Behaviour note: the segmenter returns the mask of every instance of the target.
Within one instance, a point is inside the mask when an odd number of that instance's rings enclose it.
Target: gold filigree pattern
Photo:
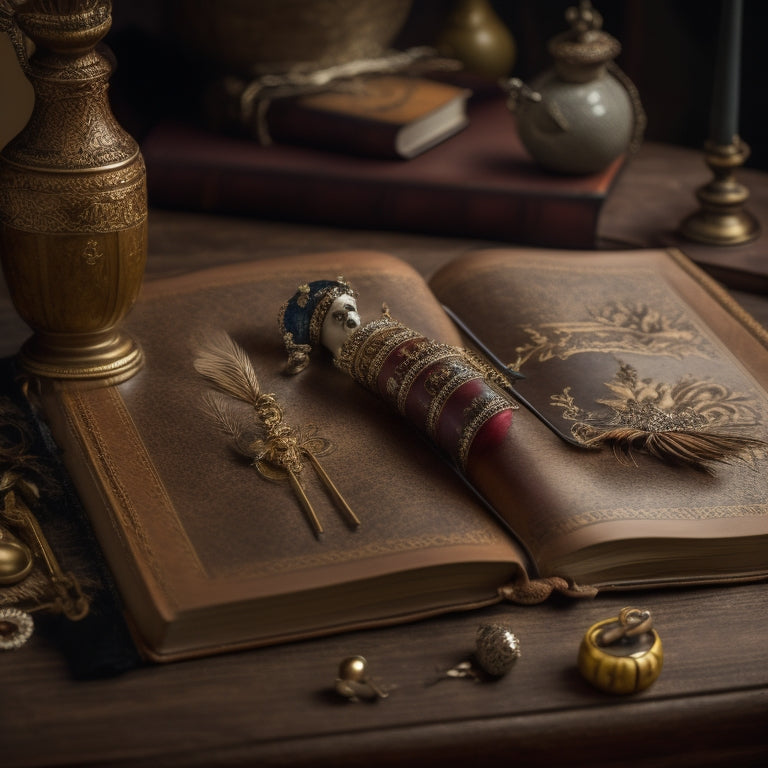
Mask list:
[[[142,157],[138,155],[130,165],[111,171],[74,176],[27,171],[6,163],[4,168],[0,166],[0,222],[23,231],[49,233],[109,232],[139,225],[147,219],[146,174]]]
[[[712,357],[706,341],[694,325],[681,314],[667,315],[641,302],[630,304],[622,302],[610,302],[600,307],[587,309],[591,319],[580,321],[546,323],[536,326],[522,326],[531,341],[516,348],[516,359],[510,367],[518,371],[529,359],[543,362],[553,359],[565,360],[574,355],[589,352],[620,354],[632,353],[650,356],[666,356],[678,359],[692,355]]]
[[[452,361],[456,362],[460,366],[455,373],[456,378],[462,378],[461,363],[465,361],[459,349],[442,344],[438,344],[423,338],[418,341],[414,340],[408,348],[403,350],[401,362],[395,367],[395,375],[390,381],[394,383],[393,387],[388,386],[388,390],[395,401],[399,412],[405,416],[407,399],[414,381],[426,370],[436,365]]]
[[[569,387],[551,397],[551,404],[562,409],[562,417],[574,422],[570,432],[587,446],[611,445],[620,461],[633,461],[634,452],[642,452],[674,464],[681,464],[708,471],[712,463],[752,459],[758,453],[765,453],[767,444],[759,439],[738,434],[737,429],[754,428],[763,420],[756,400],[716,382],[698,380],[689,375],[673,384],[649,378],[640,378],[632,365],[621,364],[614,379],[604,383],[612,395],[595,400],[607,409],[602,412],[585,410],[576,403]]]
[[[430,373],[425,384],[425,388],[432,398],[429,403],[426,419],[427,433],[432,439],[436,439],[439,419],[445,405],[459,388],[476,376],[476,372],[456,360],[447,360]]]
[[[4,396],[0,401],[0,566],[0,608],[5,618],[20,619],[28,623],[29,634],[34,623],[28,613],[43,611],[59,613],[74,621],[84,618],[89,611],[90,601],[77,578],[70,572],[63,570],[41,527],[35,510],[40,509],[42,496],[55,495],[60,489],[50,477],[46,464],[32,453],[34,440],[33,430],[20,407]],[[19,648],[27,637],[0,631],[0,639],[7,641],[1,648]]]
[[[488,422],[495,416],[511,408],[516,408],[517,406],[511,405],[509,401],[492,390],[489,390],[474,399],[464,413],[464,423],[459,442],[458,452],[460,467],[466,468],[472,444],[481,427]]]
[[[357,329],[345,343],[335,363],[341,369],[357,380],[368,389],[374,390],[377,385],[378,374],[384,361],[394,348],[410,339],[418,337],[417,333],[384,316]]]

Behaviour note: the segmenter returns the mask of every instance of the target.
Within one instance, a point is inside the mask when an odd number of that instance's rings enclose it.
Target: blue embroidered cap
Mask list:
[[[301,284],[295,294],[282,305],[279,316],[279,323],[285,345],[289,356],[287,368],[288,373],[297,373],[307,366],[309,359],[309,353],[319,342],[323,324],[328,311],[336,298],[346,294],[354,296],[355,292],[342,276],[335,280],[319,280]]]

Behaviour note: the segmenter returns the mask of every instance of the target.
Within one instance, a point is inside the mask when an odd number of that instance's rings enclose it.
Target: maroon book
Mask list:
[[[469,125],[456,135],[411,160],[388,160],[285,144],[259,145],[255,140],[214,133],[192,125],[167,122],[155,126],[141,146],[147,164],[150,201],[152,206],[358,228],[410,231],[567,248],[594,248],[599,213],[625,161],[620,157],[605,172],[587,176],[564,176],[542,170],[529,156],[517,137],[514,119],[501,99],[488,99],[469,105]]]

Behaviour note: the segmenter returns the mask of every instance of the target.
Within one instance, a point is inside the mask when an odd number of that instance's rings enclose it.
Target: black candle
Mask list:
[[[722,0],[721,15],[710,123],[710,131],[709,138],[712,143],[723,146],[733,144],[738,132],[742,16],[742,0]]]

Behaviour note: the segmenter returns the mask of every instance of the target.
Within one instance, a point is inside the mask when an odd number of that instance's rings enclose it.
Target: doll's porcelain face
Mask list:
[[[348,294],[343,294],[334,300],[324,320],[321,332],[321,343],[330,350],[334,357],[338,356],[342,346],[348,337],[352,333],[360,326],[361,322],[357,309],[356,299]]]

